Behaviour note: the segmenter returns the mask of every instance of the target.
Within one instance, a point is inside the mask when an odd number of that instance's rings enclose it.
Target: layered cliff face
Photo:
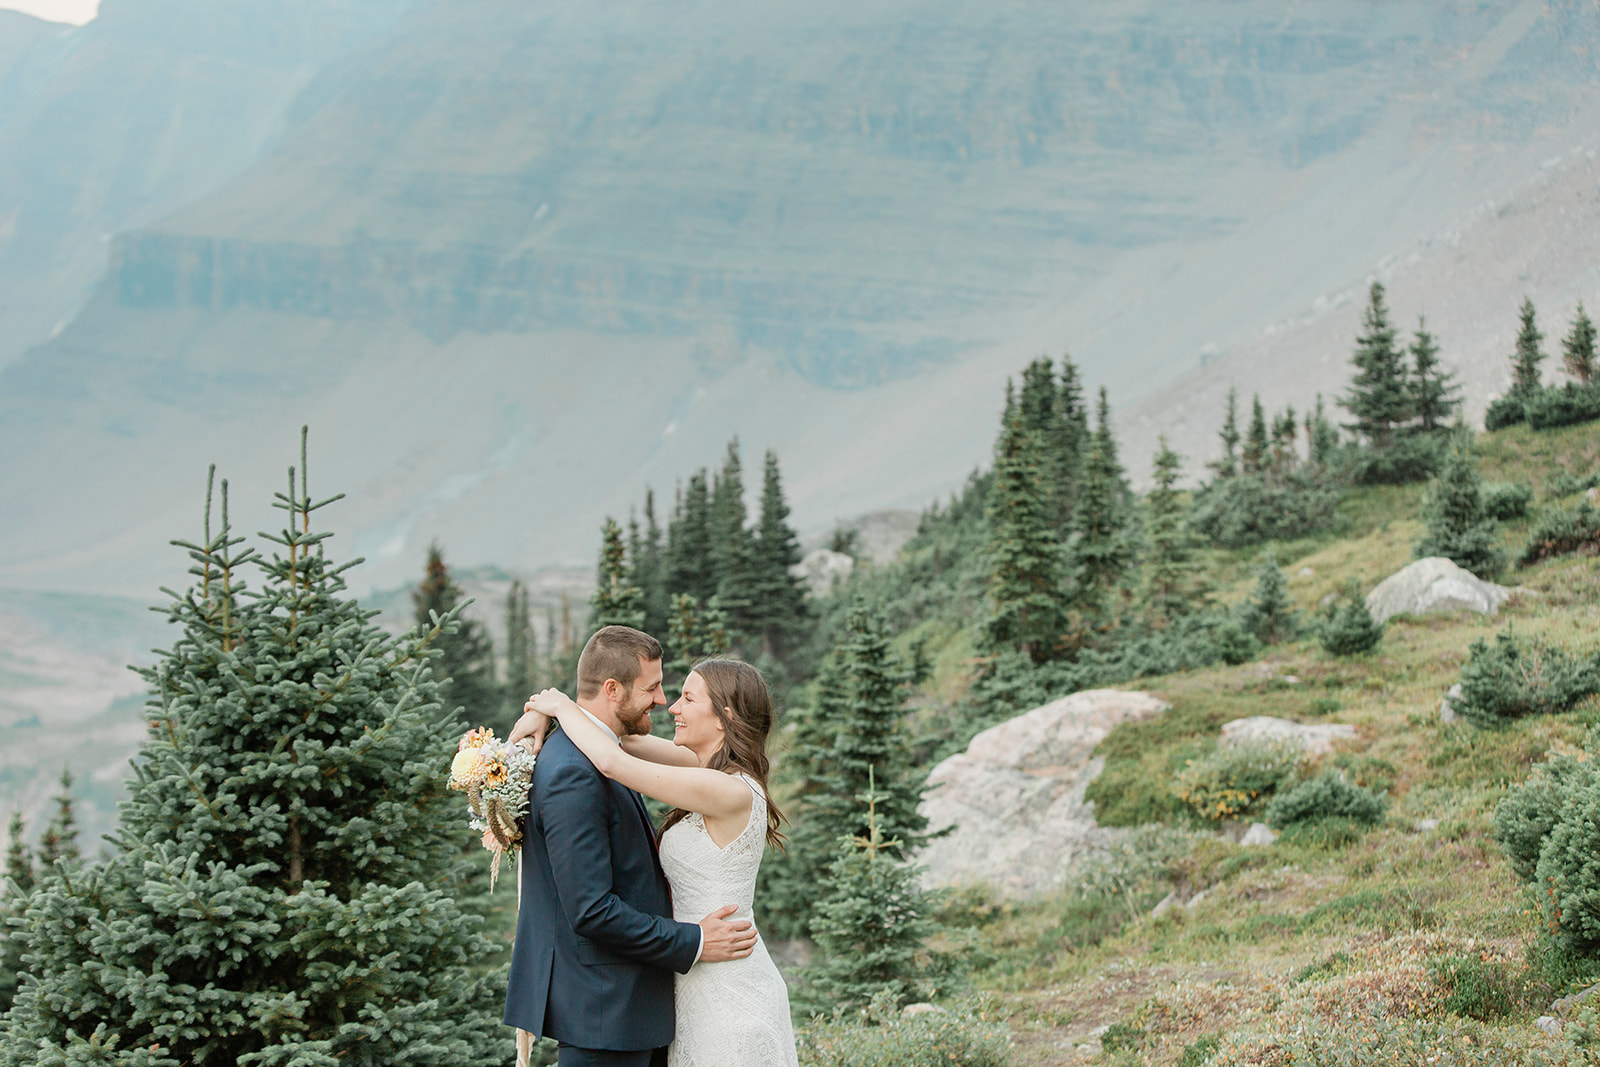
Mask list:
[[[813,382],[847,387],[905,374],[994,340],[993,320],[1052,299],[1130,248],[1207,242],[1236,228],[1278,184],[1395,118],[1396,102],[1417,99],[1412,132],[1516,144],[1533,114],[1547,118],[1585,91],[1569,42],[1579,11],[1559,8],[1515,36],[1514,5],[1324,4],[1285,16],[1278,5],[1024,5],[995,9],[951,2],[805,5],[529,4],[483,1],[419,11],[380,47],[328,73],[305,93],[283,150],[238,180],[152,229],[116,238],[109,298],[134,309],[263,310],[344,321],[397,319],[440,341],[459,333],[559,329],[720,338],[740,349],[773,350]],[[1434,101],[1440,83],[1468,78],[1474,62],[1492,75]],[[1477,54],[1498,33],[1515,42],[1499,59]]]
[[[0,11],[0,368],[71,318],[107,267],[107,243],[115,232],[148,223],[232,177],[254,162],[283,131],[286,112],[315,74],[377,34],[405,11],[411,0],[288,0],[271,4],[185,0],[105,0],[99,18],[83,27],[63,27]]]
[[[1072,353],[1124,405],[1444,226],[1594,128],[1600,31],[1593,0],[1558,3],[1140,3],[979,5],[946,0],[789,4],[470,0],[425,5],[301,79],[264,156],[184,205],[112,236],[107,274],[74,322],[0,377],[0,450],[27,458],[0,473],[15,522],[0,531],[0,584],[148,586],[168,566],[160,551],[212,458],[264,500],[303,421],[313,422],[327,485],[353,494],[344,519],[377,584],[395,584],[438,536],[460,561],[524,566],[588,558],[599,521],[717,456],[730,435],[783,456],[799,523],[815,527],[873,507],[922,505],[986,457],[1004,378],[1041,351]]]

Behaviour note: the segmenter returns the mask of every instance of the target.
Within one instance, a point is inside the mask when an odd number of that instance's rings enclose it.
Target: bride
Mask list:
[[[681,697],[670,709],[676,727],[672,741],[648,735],[616,739],[558,689],[547,689],[529,701],[509,740],[528,738],[537,749],[550,718],[556,718],[573,744],[607,777],[674,807],[666,818],[659,845],[661,863],[671,888],[675,918],[690,922],[731,902],[738,907],[730,919],[751,919],[757,871],[766,845],[781,846],[780,814],[765,794],[769,765],[765,747],[772,720],[771,698],[761,672],[742,662],[712,658],[699,664],[686,678]],[[727,962],[702,962],[675,978],[677,1036],[669,1050],[669,1067],[795,1067],[797,1059],[785,984],[759,937],[750,956]]]

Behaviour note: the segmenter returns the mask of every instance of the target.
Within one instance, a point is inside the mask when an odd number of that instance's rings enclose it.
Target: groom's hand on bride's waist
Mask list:
[[[756,930],[749,920],[728,920],[729,916],[738,909],[733,905],[726,905],[709,915],[699,923],[702,930],[702,949],[699,960],[703,962],[723,962],[750,956],[756,942]]]

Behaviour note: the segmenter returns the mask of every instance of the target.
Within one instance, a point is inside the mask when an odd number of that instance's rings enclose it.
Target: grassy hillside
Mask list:
[[[1120,727],[1099,749],[1108,762],[1097,789],[1102,821],[1131,823],[1158,816],[1187,827],[1169,786],[1186,761],[1211,749],[1224,721],[1256,715],[1352,724],[1358,737],[1321,760],[1390,795],[1385,820],[1365,835],[1311,835],[1250,849],[1202,832],[1174,859],[1108,858],[1117,892],[1104,891],[1106,869],[1050,899],[1005,907],[968,895],[950,916],[980,928],[991,958],[979,963],[975,985],[998,995],[1015,1033],[1015,1065],[1096,1062],[1100,1064],[1586,1062],[1588,1053],[1546,1036],[1533,1025],[1553,998],[1600,978],[1600,967],[1544,951],[1538,913],[1491,837],[1495,803],[1542,758],[1579,751],[1600,714],[1600,699],[1590,698],[1565,715],[1522,720],[1497,732],[1439,720],[1439,698],[1458,676],[1471,641],[1509,626],[1591,654],[1600,648],[1600,566],[1593,557],[1566,557],[1501,576],[1519,591],[1496,618],[1461,613],[1395,618],[1376,654],[1335,660],[1308,637],[1252,663],[1132,682],[1172,703],[1164,718]],[[1421,488],[1355,491],[1342,509],[1344,535],[1278,547],[1299,606],[1308,611],[1352,575],[1367,589],[1408,562],[1420,529]],[[1555,433],[1512,430],[1481,441],[1487,480],[1527,480],[1537,487],[1536,514],[1553,475],[1596,470],[1600,434],[1593,425]],[[1223,564],[1223,599],[1245,594],[1249,553]],[[1530,523],[1506,524],[1505,545],[1520,550]]]

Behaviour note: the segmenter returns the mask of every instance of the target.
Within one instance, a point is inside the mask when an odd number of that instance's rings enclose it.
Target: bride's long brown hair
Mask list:
[[[730,659],[711,659],[700,662],[692,669],[705,683],[709,701],[724,731],[723,743],[707,762],[707,769],[743,772],[756,780],[766,796],[767,820],[766,841],[772,847],[783,848],[785,838],[778,828],[783,817],[767,793],[770,764],[766,751],[766,742],[773,723],[773,709],[769,691],[761,672],[748,664]],[[673,808],[663,822],[663,832],[688,815],[687,809]]]

